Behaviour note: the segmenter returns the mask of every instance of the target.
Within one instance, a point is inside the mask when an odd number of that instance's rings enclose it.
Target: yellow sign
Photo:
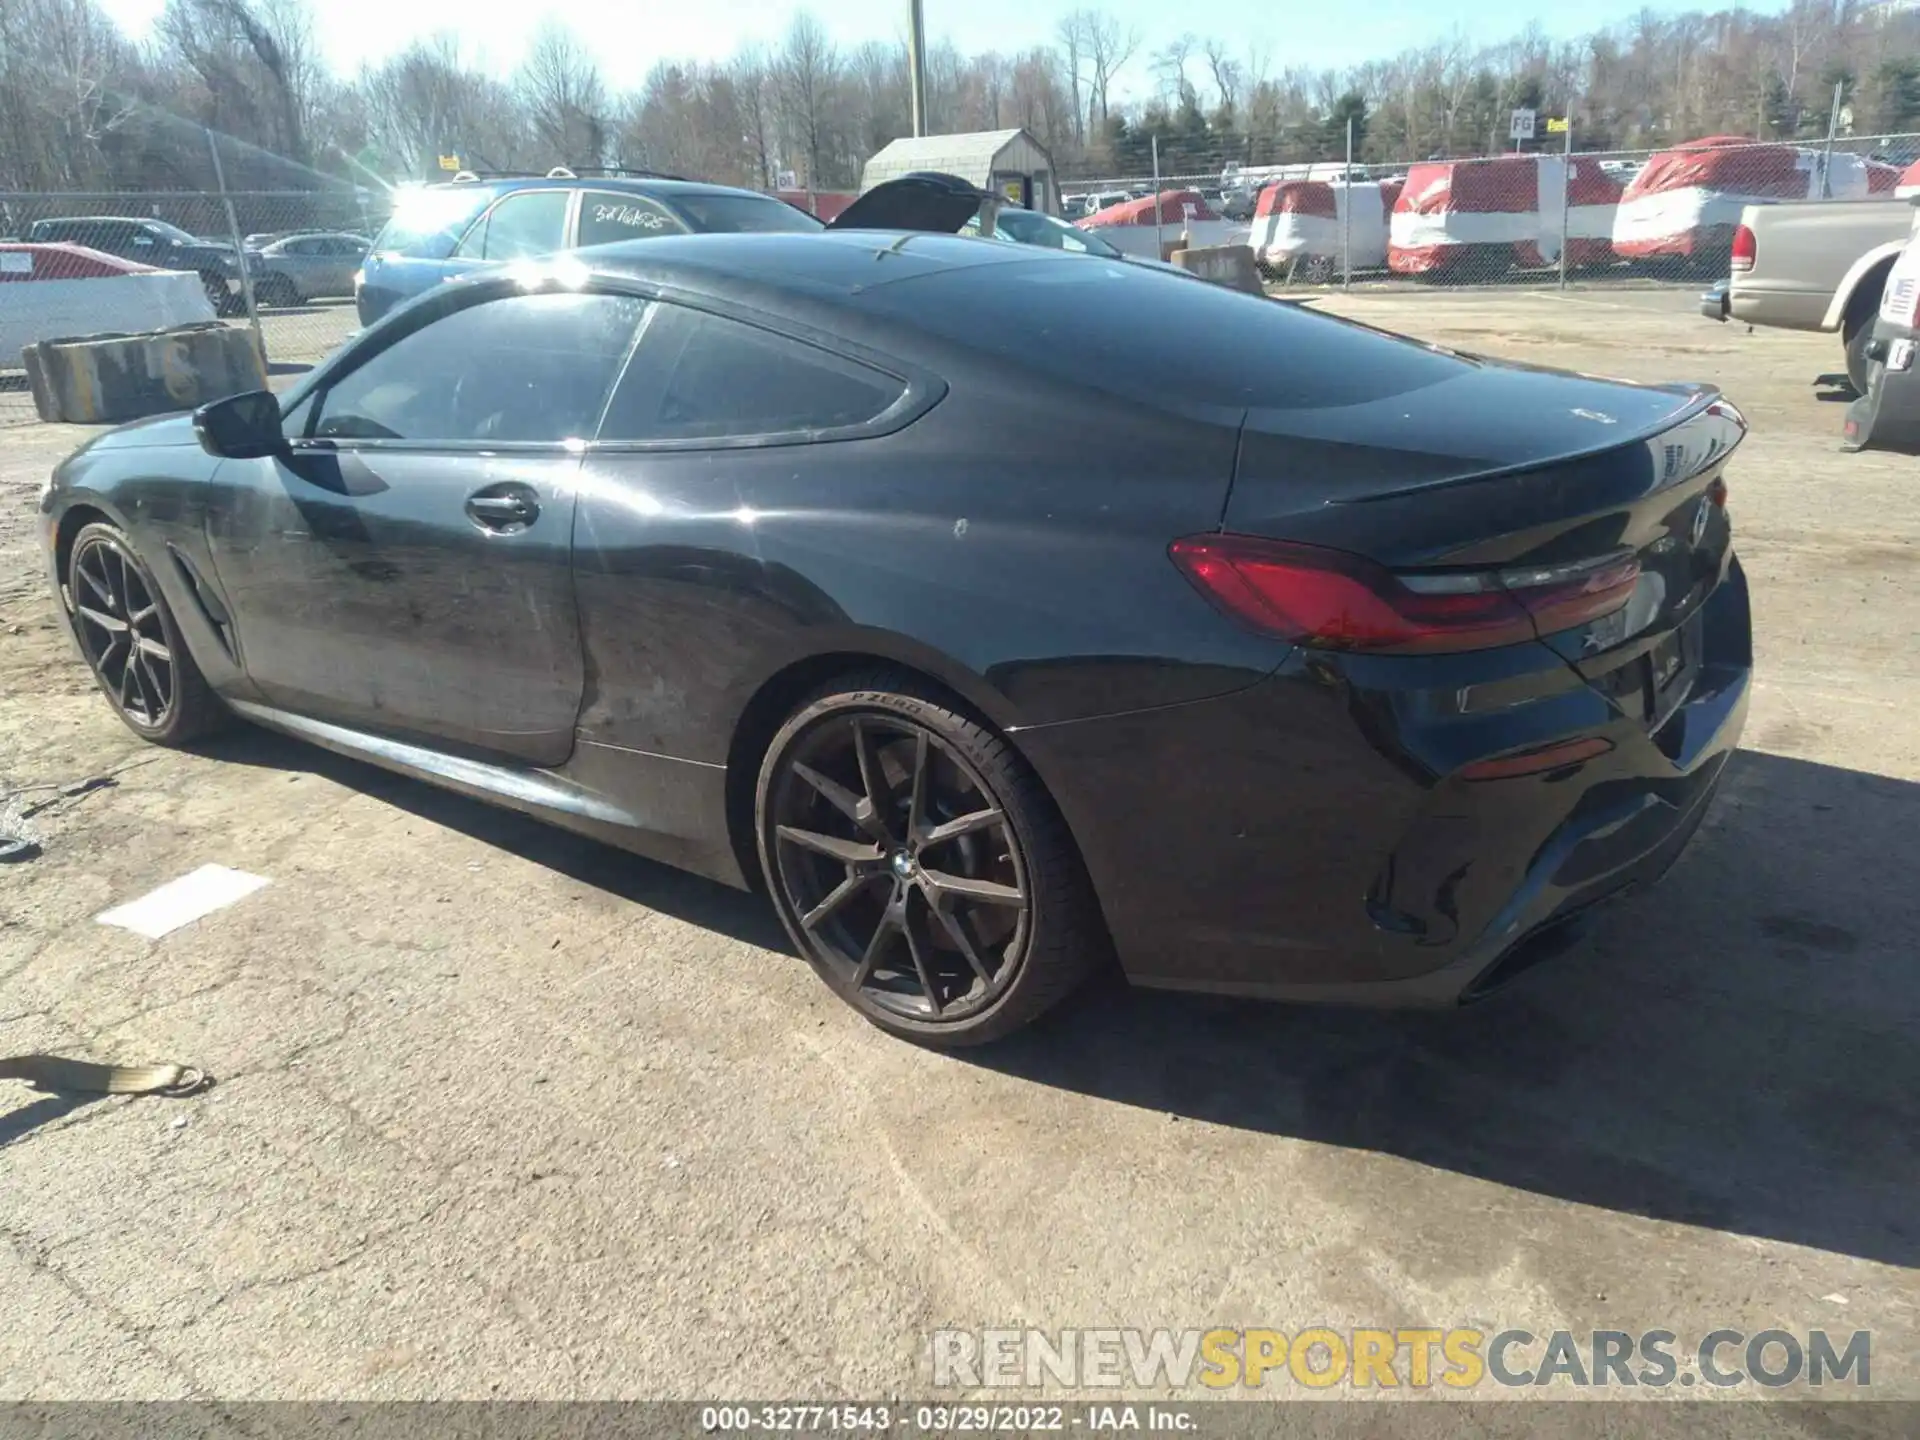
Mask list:
[[[1569,127],[1569,120],[1564,118],[1549,118],[1546,124],[1547,133],[1562,133],[1567,131]]]
[[[445,171],[456,172],[461,169],[460,158],[456,155],[439,155],[438,160],[439,168]]]

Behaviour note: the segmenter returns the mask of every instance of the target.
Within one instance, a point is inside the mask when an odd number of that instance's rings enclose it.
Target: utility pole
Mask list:
[[[912,119],[912,132],[915,138],[927,134],[927,111],[925,87],[925,34],[923,0],[909,0],[909,72]]]

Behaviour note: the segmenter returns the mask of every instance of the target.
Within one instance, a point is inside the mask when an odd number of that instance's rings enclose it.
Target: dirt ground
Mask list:
[[[1343,1014],[1097,990],[1056,1020],[987,1053],[950,1059],[886,1039],[831,999],[792,953],[763,903],[290,742],[245,730],[194,755],[145,748],[120,726],[53,632],[29,526],[39,480],[79,432],[0,432],[0,791],[111,778],[85,793],[19,792],[45,854],[0,870],[0,1055],[35,1049],[206,1064],[221,1083],[196,1099],[77,1102],[0,1084],[0,1397],[859,1397],[930,1393],[929,1333],[940,1326],[1445,1327],[1677,1331],[1871,1331],[1871,1396],[1920,1398],[1920,1003],[1912,940],[1920,781],[1920,461],[1836,452],[1842,407],[1814,379],[1840,367],[1837,340],[1716,327],[1678,294],[1499,293],[1336,298],[1327,307],[1463,348],[1610,375],[1718,381],[1754,426],[1731,472],[1731,514],[1753,586],[1759,677],[1745,744],[1706,828],[1664,885],[1613,908],[1591,940],[1481,1007],[1440,1015]],[[268,877],[268,887],[157,942],[94,923],[95,914],[210,862]]]

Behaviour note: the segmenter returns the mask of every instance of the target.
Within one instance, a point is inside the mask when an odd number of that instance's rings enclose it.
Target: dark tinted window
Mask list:
[[[320,398],[314,434],[318,437],[431,441],[555,442],[569,438],[590,438],[602,404],[645,305],[635,298],[592,294],[548,293],[501,298],[456,310],[407,335],[340,380]]]
[[[1261,299],[1135,263],[1035,256],[1020,263],[964,268],[872,288],[867,303],[916,327],[1006,358],[1015,364],[1147,403],[1283,409],[1313,409],[1362,404],[1441,382],[1470,369],[1472,362],[1287,303]]]
[[[603,440],[695,440],[786,434],[859,425],[878,416],[903,395],[905,382],[816,348],[739,322],[676,306],[663,306],[654,319],[613,395],[600,436]]]
[[[463,258],[505,261],[537,257],[559,251],[564,245],[566,215],[571,196],[566,191],[530,191],[506,196],[461,242],[455,253]]]
[[[446,188],[399,192],[394,213],[375,241],[374,248],[380,251],[397,251],[414,257],[440,259],[448,256],[466,228],[491,197],[491,192],[472,185]]]
[[[29,233],[32,240],[54,243],[73,243],[101,249],[117,249],[126,247],[139,227],[129,222],[110,220],[63,220],[38,222]]]
[[[818,219],[778,199],[745,193],[695,193],[675,194],[674,203],[702,232],[810,232],[825,228]]]
[[[644,196],[589,190],[582,195],[578,224],[577,244],[582,247],[685,233],[688,228],[662,204]]]

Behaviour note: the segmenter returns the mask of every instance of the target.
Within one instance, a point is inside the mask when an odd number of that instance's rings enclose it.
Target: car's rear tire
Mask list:
[[[302,304],[302,298],[292,281],[281,275],[270,275],[255,283],[255,293],[259,304],[279,308],[290,308]]]
[[[1850,385],[1857,396],[1866,396],[1870,380],[1871,363],[1865,352],[1872,337],[1879,296],[1877,291],[1872,306],[1855,302],[1844,316],[1842,330],[1846,372]]]
[[[123,531],[108,522],[93,522],[82,527],[73,539],[62,580],[62,598],[88,668],[124,723],[143,739],[177,747],[210,733],[229,721],[230,713],[212,691],[187,648],[157,583]]]
[[[216,315],[229,315],[233,313],[236,303],[245,304],[229,290],[225,277],[215,272],[201,272],[200,277],[206,296]]]
[[[1108,954],[1107,938],[1091,886],[1067,827],[1041,783],[1005,739],[910,677],[883,670],[828,683],[803,701],[774,736],[763,757],[754,806],[759,855],[769,891],[795,945],[829,987],[874,1024],[897,1036],[944,1048],[975,1045],[1003,1038],[1064,999]]]

